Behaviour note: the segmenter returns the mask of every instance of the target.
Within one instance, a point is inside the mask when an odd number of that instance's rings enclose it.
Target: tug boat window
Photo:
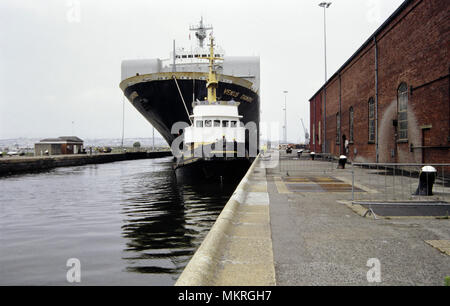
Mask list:
[[[212,120],[205,120],[205,127],[212,127]]]
[[[223,120],[222,123],[222,127],[229,127],[229,121],[227,120]]]
[[[196,127],[203,127],[203,121],[199,120],[197,121],[196,122]]]
[[[231,121],[231,126],[232,128],[237,127],[237,121]]]
[[[214,120],[214,127],[220,127],[220,120]]]

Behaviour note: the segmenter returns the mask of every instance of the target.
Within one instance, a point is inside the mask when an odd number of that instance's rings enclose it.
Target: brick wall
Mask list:
[[[349,111],[352,106],[354,114],[354,140],[349,146],[349,158],[356,161],[367,162],[376,162],[378,146],[378,162],[450,163],[450,112],[449,89],[449,67],[450,61],[449,50],[450,22],[449,9],[450,3],[446,0],[414,0],[406,4],[392,20],[375,34],[327,83],[326,129],[327,151],[335,155],[343,154],[342,136],[350,138]],[[394,123],[398,118],[397,90],[402,82],[408,85],[407,124],[408,140],[400,143],[397,138],[398,130]],[[378,53],[378,141],[369,142],[369,111],[368,102],[370,98],[376,99],[375,72],[376,48]],[[323,114],[318,112],[317,103],[318,99],[322,100],[322,89],[310,101],[311,113],[316,109],[316,127],[318,118],[322,118]],[[336,128],[338,111],[341,123],[340,132]],[[340,133],[340,146],[336,142],[336,133]],[[314,120],[311,120],[311,131],[313,130]]]

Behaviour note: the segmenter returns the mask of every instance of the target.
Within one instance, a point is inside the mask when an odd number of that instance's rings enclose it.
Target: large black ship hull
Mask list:
[[[158,131],[162,135],[169,145],[179,136],[180,131],[174,131],[172,134],[172,126],[178,122],[184,122],[190,126],[190,121],[187,112],[192,115],[192,102],[197,99],[203,101],[207,95],[205,78],[199,77],[202,73],[166,73],[164,74],[158,74],[158,79],[155,79],[155,75],[143,75],[130,78],[125,80],[121,83],[121,87],[126,97],[133,105]],[[243,116],[242,121],[246,124],[250,122],[254,122],[259,130],[260,113],[260,106],[259,95],[251,87],[252,83],[247,81],[241,81],[234,77],[228,77],[228,79],[223,78],[219,80],[217,94],[218,100],[225,101],[233,100],[241,103],[238,108],[239,114]],[[255,133],[256,141],[250,141],[248,152],[257,152],[259,144],[259,131]],[[230,78],[236,80],[235,82],[229,82]]]

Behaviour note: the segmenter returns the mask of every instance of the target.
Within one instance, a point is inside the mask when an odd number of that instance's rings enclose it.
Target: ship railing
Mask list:
[[[193,102],[193,105],[197,106],[198,105],[224,105],[239,106],[240,104],[240,102],[234,101],[235,100],[225,101],[219,101],[211,102],[204,100],[206,101],[202,101],[196,100],[198,101]]]
[[[201,145],[196,147],[192,147],[183,152],[180,158],[182,160],[194,158],[203,158],[207,159],[214,158],[224,158],[228,159],[231,158],[246,157],[245,144],[241,143],[228,141],[229,142],[218,141],[218,142],[207,144],[209,145]]]

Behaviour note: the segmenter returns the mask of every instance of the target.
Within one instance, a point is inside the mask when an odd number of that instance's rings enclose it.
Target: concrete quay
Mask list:
[[[252,165],[221,213],[203,242],[188,264],[176,283],[177,286],[215,286],[276,285],[272,247],[269,210],[269,198],[265,170],[261,165],[261,161],[258,157]]]
[[[336,169],[337,164],[323,161],[302,160],[301,168],[291,167],[292,159],[278,158],[278,152],[271,152],[256,160],[219,217],[216,223],[178,280],[176,285],[279,285],[283,286],[318,285],[443,285],[446,277],[450,276],[450,219],[416,216],[399,218],[362,216],[351,202],[351,169]],[[363,175],[370,175],[370,169],[358,169],[358,194],[374,194],[383,192],[376,183],[369,185]],[[379,271],[373,275],[374,262],[379,263]]]
[[[159,151],[157,152],[137,152],[115,153],[87,154],[65,155],[42,156],[30,157],[23,156],[11,157],[4,157],[0,159],[0,176],[30,172],[42,171],[58,167],[77,166],[88,164],[95,164],[104,163],[127,160],[164,157],[173,155],[170,151]]]

